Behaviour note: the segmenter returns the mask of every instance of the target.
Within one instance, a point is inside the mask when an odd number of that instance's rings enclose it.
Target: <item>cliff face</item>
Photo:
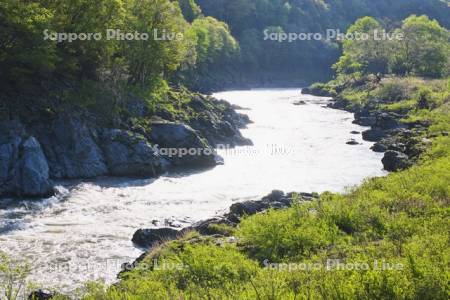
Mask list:
[[[233,146],[252,143],[241,135],[239,129],[245,126],[249,121],[247,117],[238,113],[226,102],[199,95],[192,96],[183,109],[191,111],[191,115],[183,120],[161,111],[150,113],[146,111],[143,102],[133,108],[140,105],[141,109],[135,110],[130,109],[130,115],[126,117],[117,117],[108,127],[87,114],[77,114],[57,113],[49,119],[45,118],[34,119],[31,123],[17,119],[0,122],[0,194],[21,197],[44,197],[52,194],[52,179],[92,178],[100,176],[133,176],[156,177],[172,167],[211,167],[223,162],[215,153],[213,146],[221,143]],[[130,121],[137,118],[145,125],[136,126]]]

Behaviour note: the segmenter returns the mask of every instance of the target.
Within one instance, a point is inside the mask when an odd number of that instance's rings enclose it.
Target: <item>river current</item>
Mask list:
[[[385,175],[381,162],[382,154],[370,151],[371,143],[363,141],[360,134],[351,134],[352,130],[360,132],[366,128],[352,124],[353,116],[348,112],[326,108],[327,98],[301,95],[300,89],[258,89],[242,91],[217,92],[214,96],[244,108],[241,112],[247,114],[253,122],[241,132],[255,144],[228,150],[225,146],[217,151],[224,159],[225,164],[206,171],[169,173],[156,179],[101,178],[92,182],[65,182],[60,196],[36,201],[22,201],[0,206],[0,249],[15,259],[26,259],[32,266],[31,280],[40,286],[71,292],[87,281],[101,279],[108,283],[114,282],[123,262],[132,261],[143,252],[132,244],[131,238],[136,229],[167,226],[184,227],[200,220],[224,213],[232,203],[251,199],[256,200],[276,189],[301,192],[324,191],[342,192],[369,177]],[[352,138],[358,141],[360,145],[346,145],[347,141]],[[300,100],[305,101],[304,105],[293,105]]]

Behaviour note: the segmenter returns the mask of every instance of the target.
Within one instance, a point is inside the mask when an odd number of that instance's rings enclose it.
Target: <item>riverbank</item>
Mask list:
[[[21,118],[19,113],[12,119],[3,119],[0,123],[0,196],[33,197],[48,197],[54,193],[54,180],[69,179],[91,179],[102,176],[114,176],[154,178],[175,167],[194,168],[212,167],[223,162],[213,148],[220,143],[232,147],[239,145],[250,145],[251,141],[243,137],[239,131],[251,122],[245,115],[238,113],[229,103],[185,90],[176,90],[172,89],[153,108],[143,99],[131,95],[122,111],[109,115],[105,112],[106,108],[100,112],[93,109],[66,104],[60,105],[53,111],[37,110],[33,118]]]
[[[28,279],[37,285],[73,295],[72,291],[90,280],[102,278],[109,284],[114,283],[122,263],[131,262],[142,254],[142,250],[132,245],[131,238],[138,228],[171,227],[176,230],[227,212],[228,208],[235,203],[260,199],[274,189],[286,191],[324,191],[343,192],[346,187],[358,184],[365,178],[384,175],[380,161],[382,156],[370,150],[372,143],[365,142],[350,132],[368,129],[352,123],[352,114],[343,111],[326,108],[329,99],[300,94],[300,89],[249,90],[217,93],[214,97],[228,101],[235,107],[239,106],[244,108],[241,112],[247,114],[253,122],[241,133],[254,142],[253,146],[238,147],[234,149],[216,149],[223,158],[226,164],[196,172],[170,172],[154,179],[107,178],[82,182],[76,185],[64,199],[44,201],[20,201],[16,207],[0,210],[0,223],[2,244],[13,259],[24,259],[33,262],[33,269]],[[360,145],[355,146],[347,145],[346,141],[351,138],[356,139]],[[299,106],[293,104],[303,100],[306,104]]]
[[[222,236],[202,237],[193,231],[178,240],[164,243],[148,252],[134,270],[121,274],[121,282],[103,292],[101,287],[92,287],[86,299],[96,299],[96,294],[107,298],[149,295],[156,299],[187,296],[195,298],[205,297],[238,298],[262,298],[272,296],[285,299],[299,297],[332,298],[337,295],[349,298],[415,298],[446,299],[448,292],[447,280],[448,272],[448,222],[450,150],[448,102],[449,92],[446,81],[425,82],[433,87],[426,99],[428,108],[424,106],[420,86],[413,86],[412,93],[419,97],[383,103],[387,111],[407,111],[404,118],[428,126],[421,126],[414,138],[429,139],[428,147],[412,161],[413,166],[381,178],[373,178],[344,194],[322,193],[317,200],[306,203],[294,202],[293,207],[280,210],[272,210],[243,219],[236,229],[227,225],[214,226]],[[348,100],[367,100],[368,89],[361,88],[356,91],[352,89],[338,95]],[[159,264],[167,267],[154,268],[155,258]]]

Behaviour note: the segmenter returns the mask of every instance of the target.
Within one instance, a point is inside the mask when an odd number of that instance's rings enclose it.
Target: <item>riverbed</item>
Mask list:
[[[17,259],[26,259],[33,267],[30,280],[43,287],[71,292],[89,280],[103,280],[107,283],[114,282],[122,263],[132,261],[143,252],[132,244],[131,238],[136,229],[167,226],[180,227],[188,226],[194,222],[224,213],[232,203],[251,199],[256,200],[276,189],[285,191],[312,192],[334,191],[341,192],[362,182],[365,178],[385,175],[381,162],[382,154],[370,151],[371,143],[363,141],[360,134],[350,133],[354,131],[361,132],[367,128],[352,124],[353,115],[349,112],[326,108],[329,99],[301,94],[299,89],[258,89],[254,90],[221,92],[214,95],[242,108],[240,112],[248,115],[253,122],[241,133],[253,141],[254,145],[231,149],[224,145],[217,150],[224,159],[224,164],[208,170],[175,172],[153,179],[102,178],[92,182],[77,182],[65,183],[67,190],[61,189],[60,196],[38,201],[22,201],[15,205],[0,207],[0,249]],[[346,145],[351,138],[357,140],[360,145]],[[299,101],[305,101],[300,105],[293,105]]]

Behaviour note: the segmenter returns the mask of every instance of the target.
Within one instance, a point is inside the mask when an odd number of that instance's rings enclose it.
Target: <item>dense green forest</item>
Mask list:
[[[281,77],[283,82],[302,79],[307,82],[316,79],[325,79],[331,75],[330,67],[340,55],[341,48],[338,42],[331,40],[283,42],[264,40],[264,31],[268,30],[276,32],[297,33],[325,33],[327,29],[338,29],[345,33],[348,26],[361,16],[371,16],[377,18],[382,25],[389,31],[393,28],[399,26],[402,20],[412,14],[420,15],[424,14],[439,21],[443,27],[450,28],[450,11],[447,1],[434,0],[426,1],[416,0],[382,1],[360,0],[289,0],[234,0],[228,1],[198,0],[197,2],[205,15],[210,15],[226,22],[239,42],[241,50],[239,59],[234,68],[243,81],[266,83],[275,82]]]
[[[151,265],[154,258],[184,267],[165,270],[138,268],[121,274],[119,283],[109,287],[90,282],[80,298],[91,299],[449,299],[449,264],[450,132],[450,9],[448,1],[434,0],[371,1],[367,0],[112,0],[0,0],[0,119],[42,120],[62,112],[82,110],[97,114],[109,122],[117,115],[125,114],[128,101],[135,96],[143,99],[151,112],[161,107],[185,120],[194,114],[187,105],[192,90],[205,91],[256,84],[299,83],[324,79],[325,83],[317,83],[308,88],[311,93],[333,97],[351,111],[370,109],[399,115],[401,123],[412,128],[408,140],[419,149],[411,167],[380,178],[373,178],[343,194],[323,193],[317,200],[307,201],[294,195],[291,208],[266,212],[243,218],[237,227],[222,225],[211,228],[216,235],[207,237],[191,231],[179,240],[164,243],[148,252],[141,263]],[[264,40],[264,30],[279,33],[298,32],[326,32],[331,27],[350,33],[367,33],[371,38],[364,40],[283,42]],[[106,33],[108,29],[151,34],[149,40],[89,39],[88,33]],[[24,281],[27,273],[19,268],[10,271],[0,256],[0,272],[12,274],[6,279]],[[55,39],[55,33],[86,33],[72,41]],[[374,38],[374,33],[383,31],[403,38],[379,41]],[[346,263],[341,269],[327,269],[330,260]],[[154,40],[155,29],[159,34],[176,34],[165,40]],[[385,269],[374,268],[374,261],[384,265]]]
[[[167,0],[145,0],[55,1],[1,0],[0,5],[0,81],[3,112],[10,110],[9,115],[17,115],[23,108],[24,104],[31,105],[39,110],[56,110],[67,104],[81,105],[85,107],[96,106],[105,107],[105,101],[113,109],[119,111],[126,101],[127,95],[131,92],[148,100],[150,105],[156,99],[151,95],[164,95],[169,89],[168,85],[177,86],[182,83],[176,73],[189,74],[194,68],[204,70],[218,64],[226,64],[238,50],[238,44],[229,32],[227,25],[211,17],[203,17],[193,20],[191,25],[184,17],[178,3]],[[119,30],[124,33],[147,33],[150,37],[146,41],[138,38],[126,39],[118,35],[112,38],[105,37],[108,29]],[[83,34],[78,38],[71,41],[55,34],[70,33]],[[158,41],[154,35],[158,34],[160,39],[164,33],[181,38],[167,38]],[[89,33],[94,34],[103,34],[101,38],[88,37]]]
[[[300,1],[234,0],[230,1],[188,0],[171,1],[167,0],[60,1],[2,0],[0,4],[0,78],[3,103],[16,98],[18,94],[41,94],[46,98],[50,91],[65,90],[64,98],[70,99],[70,91],[82,90],[94,97],[102,97],[88,91],[100,91],[102,95],[109,94],[119,106],[124,100],[123,92],[137,89],[150,99],[152,94],[160,93],[168,83],[172,86],[184,85],[196,90],[207,91],[249,83],[270,84],[278,80],[286,82],[310,82],[316,79],[331,76],[330,67],[340,55],[341,43],[332,40],[281,42],[264,39],[264,31],[277,32],[316,32],[323,33],[328,29],[339,29],[343,31],[359,17],[369,15],[376,17],[379,23],[389,31],[400,25],[402,19],[412,14],[424,14],[439,21],[442,27],[449,27],[449,8],[447,2],[438,0],[422,1],[403,0],[392,3],[388,1],[339,0],[327,1],[306,0]],[[104,37],[108,29],[117,29],[123,32],[150,33],[149,41],[108,39]],[[48,36],[52,33],[103,33],[102,39],[53,41]],[[182,38],[160,41],[153,38],[154,30],[160,33],[181,34]]]

